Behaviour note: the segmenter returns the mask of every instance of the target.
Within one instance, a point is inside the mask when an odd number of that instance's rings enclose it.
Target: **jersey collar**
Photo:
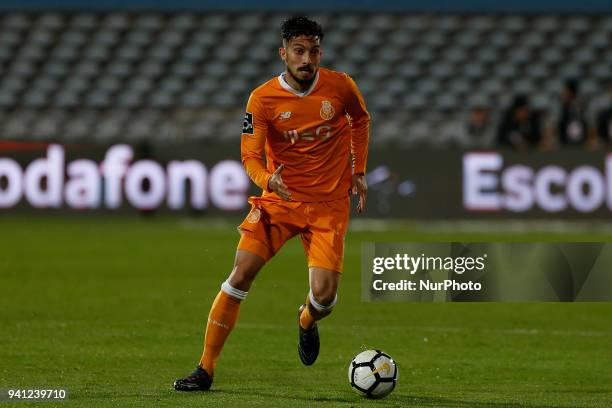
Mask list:
[[[284,77],[284,72],[279,75],[278,78],[279,83],[283,88],[299,97],[303,97],[309,95],[314,89],[317,84],[319,78],[320,70],[317,70],[314,81],[308,89],[304,92],[300,92],[291,87],[286,81]]]

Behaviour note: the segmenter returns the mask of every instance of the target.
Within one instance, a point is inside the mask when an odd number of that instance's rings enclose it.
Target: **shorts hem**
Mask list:
[[[337,273],[342,274],[343,270],[343,267],[341,266],[339,267],[327,265],[317,264],[310,264],[309,262],[308,267],[309,268],[319,268],[333,271]]]
[[[243,233],[237,247],[238,250],[245,250],[255,254],[262,258],[266,262],[273,257],[274,253],[263,243],[259,241],[254,238],[248,236]]]

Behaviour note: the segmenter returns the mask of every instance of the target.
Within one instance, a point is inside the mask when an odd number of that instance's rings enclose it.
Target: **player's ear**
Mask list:
[[[279,55],[282,60],[286,62],[286,49],[283,47],[279,47]]]

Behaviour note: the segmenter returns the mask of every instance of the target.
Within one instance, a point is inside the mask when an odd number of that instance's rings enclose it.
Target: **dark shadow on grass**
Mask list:
[[[304,403],[338,403],[345,404],[349,407],[360,407],[366,405],[375,405],[389,407],[410,407],[467,408],[558,408],[558,405],[549,405],[526,403],[484,402],[478,401],[456,400],[439,397],[425,397],[405,395],[395,393],[387,398],[380,400],[367,400],[352,392],[346,392],[344,396],[334,396],[314,395],[309,397],[249,389],[221,389],[217,388],[204,392],[179,392],[169,389],[162,394],[123,393],[119,394],[115,392],[93,392],[81,393],[80,397],[72,398],[77,399],[89,398],[98,399],[110,399],[133,398],[137,400],[155,399],[159,400],[175,396],[179,398],[201,397],[205,395],[210,397],[209,403],[217,403],[216,398],[243,396],[246,403],[252,397],[266,398],[281,404],[280,400],[292,400]],[[564,405],[563,407],[568,408],[572,406]],[[274,407],[283,405],[270,405]]]
[[[282,399],[316,402],[335,402],[351,404],[359,401],[358,397],[353,399],[349,398],[329,397],[322,396],[304,397],[297,395],[282,394],[255,390],[247,390],[233,389],[229,390],[217,389],[213,391],[219,395],[223,394],[224,395],[231,396],[240,395],[248,398],[248,396],[254,396],[275,399],[283,398]]]
[[[308,402],[318,402],[323,403],[327,402],[344,403],[351,407],[367,404],[383,405],[387,407],[391,406],[404,407],[447,407],[470,408],[558,408],[558,405],[548,405],[524,403],[485,402],[458,400],[436,397],[429,397],[407,396],[394,394],[387,398],[380,400],[367,400],[353,393],[347,393],[345,397],[335,397],[319,396],[305,397],[297,395],[280,395],[276,393],[254,390],[245,390],[235,389],[229,390],[217,389],[213,391],[217,396],[225,395],[230,396],[240,395],[245,397],[254,396],[273,399],[285,399]]]
[[[476,401],[456,400],[438,397],[415,397],[406,397],[394,398],[393,402],[397,401],[402,407],[418,406],[445,407],[453,407],[466,408],[470,407],[481,408],[489,407],[494,408],[558,408],[558,405],[548,405],[525,403],[487,402]]]

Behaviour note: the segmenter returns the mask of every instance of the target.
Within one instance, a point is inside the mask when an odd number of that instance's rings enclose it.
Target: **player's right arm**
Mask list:
[[[282,164],[271,174],[264,164],[262,157],[264,152],[266,137],[268,130],[268,126],[266,118],[265,109],[258,98],[252,93],[248,102],[243,124],[241,143],[241,156],[243,165],[248,175],[258,187],[269,192],[275,191],[282,198],[286,200],[291,200],[291,194],[288,188],[284,183],[281,175],[284,165]]]
[[[268,130],[268,126],[265,113],[265,109],[258,98],[252,93],[247,104],[246,112],[244,117],[241,141],[241,157],[243,165],[248,175],[257,186],[267,191],[272,191],[269,187],[269,182],[272,175],[265,166],[262,158],[264,151],[266,136]]]

